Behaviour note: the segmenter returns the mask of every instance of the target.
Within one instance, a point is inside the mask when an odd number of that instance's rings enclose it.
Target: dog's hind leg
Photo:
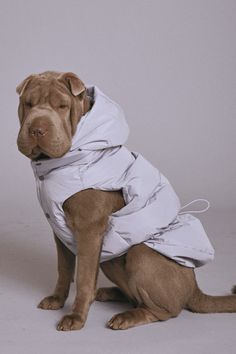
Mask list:
[[[113,301],[128,302],[132,300],[128,297],[129,289],[127,285],[127,275],[125,271],[125,262],[126,255],[124,255],[111,260],[101,263],[101,268],[106,277],[118,286],[98,288],[96,298],[97,301]]]
[[[109,301],[113,301],[128,302],[129,300],[127,296],[122,292],[122,290],[117,287],[102,287],[104,288],[99,288],[97,291],[95,300],[98,301],[104,302]]]
[[[143,307],[136,307],[138,308],[131,309],[122,313],[117,314],[112,317],[108,322],[108,327],[114,330],[116,330],[127,329],[135,326],[142,325],[150,323],[159,321],[160,320],[166,320],[171,317],[171,314],[170,314],[163,309],[160,308],[158,312],[156,307],[156,313],[151,312],[150,309]]]
[[[128,301],[133,302],[133,297],[128,285],[127,273],[125,269],[126,259],[126,254],[121,256],[101,263],[101,268],[106,277],[118,287],[110,288],[102,288],[102,290],[98,289],[99,298],[103,297],[107,300],[97,300],[102,301],[124,301]]]
[[[131,247],[125,255],[102,264],[101,266],[106,276],[120,288],[127,296],[131,301],[135,308],[116,315],[108,322],[108,327],[115,329],[124,329],[143,324],[159,321],[163,321],[172,317],[176,317],[185,306],[194,291],[196,284],[193,270],[186,267],[181,266],[175,262],[170,260],[143,244]]]

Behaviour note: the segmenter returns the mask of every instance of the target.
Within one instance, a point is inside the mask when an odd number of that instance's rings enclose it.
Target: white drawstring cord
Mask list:
[[[206,202],[207,204],[207,205],[204,209],[200,210],[193,210],[180,212],[179,215],[189,213],[202,213],[206,211],[210,208],[210,202],[208,200],[199,198],[200,199],[196,199],[187,204],[180,208],[180,210],[181,210],[194,203],[197,202],[201,201],[202,202]]]

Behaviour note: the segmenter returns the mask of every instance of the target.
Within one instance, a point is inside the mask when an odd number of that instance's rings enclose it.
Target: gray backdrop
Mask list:
[[[169,179],[180,197],[183,204],[197,197],[204,197],[210,200],[213,208],[228,208],[236,206],[236,164],[235,160],[236,104],[236,43],[235,39],[236,21],[236,1],[198,0],[194,1],[120,0],[79,1],[71,0],[63,1],[1,0],[0,26],[1,54],[1,127],[0,131],[1,159],[0,181],[1,185],[1,206],[10,214],[14,208],[27,212],[38,212],[33,175],[28,160],[17,151],[15,142],[18,129],[17,110],[18,98],[15,92],[16,85],[29,74],[47,70],[72,71],[76,73],[87,83],[94,84],[119,103],[125,111],[131,130],[128,147],[140,152],[161,170]]]
[[[56,273],[56,250],[49,226],[37,202],[34,178],[28,160],[17,151],[16,140],[18,130],[16,85],[29,74],[51,69],[63,71],[74,71],[87,83],[94,84],[119,103],[125,111],[131,130],[128,147],[141,152],[169,178],[183,204],[197,197],[205,197],[211,201],[212,210],[200,217],[216,250],[215,261],[196,271],[199,286],[206,292],[217,295],[226,294],[235,282],[236,216],[236,162],[235,158],[236,64],[236,0],[135,0],[0,0],[1,85],[0,170],[0,296],[1,303],[0,332],[1,352],[5,354],[24,354],[29,352],[57,354],[67,353],[100,354],[153,354],[158,352],[168,354],[199,354],[220,353],[235,354],[236,340],[235,336],[236,314],[198,315],[183,311],[178,318],[125,331],[112,331],[105,328],[106,321],[116,313],[124,311],[129,305],[114,303],[94,303],[91,307],[86,326],[82,331],[69,333],[57,333],[55,327],[61,316],[70,311],[75,294],[75,283],[65,308],[58,311],[41,311],[36,308],[37,303],[54,288]],[[107,281],[100,273],[98,286],[107,285]]]

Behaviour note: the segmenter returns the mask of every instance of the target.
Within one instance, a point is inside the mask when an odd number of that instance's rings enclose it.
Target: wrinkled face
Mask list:
[[[18,136],[17,143],[19,151],[31,159],[37,159],[43,157],[48,157],[55,158],[63,156],[70,148],[73,134],[75,133],[76,127],[80,118],[84,113],[84,101],[85,87],[81,80],[74,74],[70,73],[63,74],[52,72],[48,72],[37,75],[33,75],[26,79],[16,88],[20,96],[20,101],[18,110],[20,122],[20,130]]]

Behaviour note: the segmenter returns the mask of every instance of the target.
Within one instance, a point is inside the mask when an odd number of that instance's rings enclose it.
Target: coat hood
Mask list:
[[[97,150],[123,145],[126,141],[129,133],[129,129],[125,119],[124,113],[120,106],[104,94],[95,86],[89,86],[87,89],[89,95],[92,99],[94,103],[90,111],[89,111],[83,116],[78,124],[77,129],[72,141],[72,145],[70,151],[71,152],[78,150],[78,149]]]
[[[34,170],[38,176],[43,175],[49,172],[53,169],[61,167],[80,160],[84,161],[85,156],[87,156],[89,152],[111,148],[123,145],[127,140],[129,133],[129,129],[123,111],[119,105],[113,101],[95,86],[88,86],[87,91],[93,102],[93,106],[86,114],[82,116],[77,126],[77,129],[72,139],[72,144],[70,150],[65,155],[60,158],[54,158],[32,161],[31,163]]]

